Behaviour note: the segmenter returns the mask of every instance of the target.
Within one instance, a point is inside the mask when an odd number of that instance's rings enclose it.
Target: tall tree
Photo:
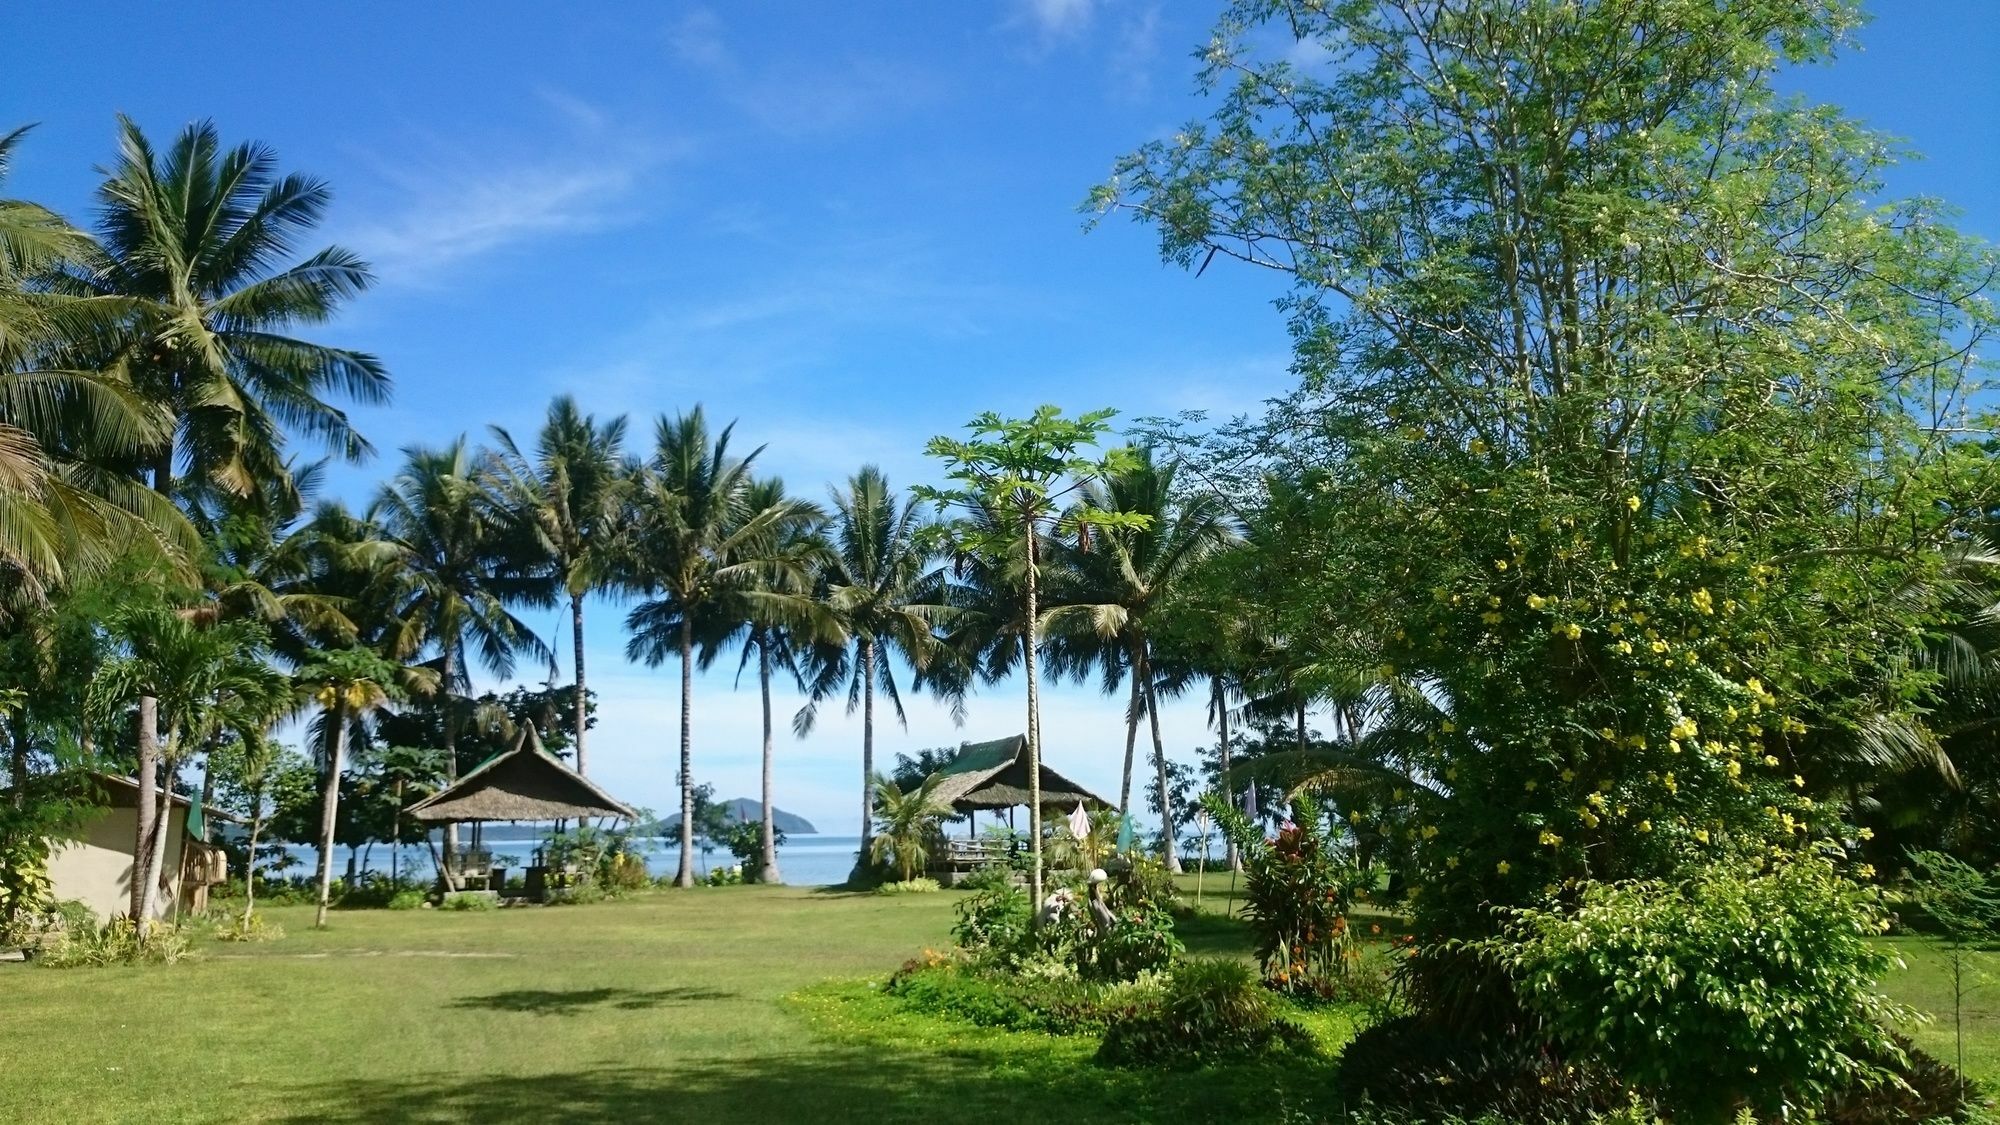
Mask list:
[[[123,330],[101,360],[165,416],[161,439],[147,443],[141,461],[158,493],[172,497],[178,470],[244,495],[261,479],[284,479],[285,430],[302,432],[348,460],[362,459],[370,449],[329,396],[336,393],[369,405],[388,401],[390,379],[375,356],[300,338],[294,329],[322,325],[373,280],[364,261],[332,245],[295,261],[295,245],[319,224],[331,195],[327,185],[313,177],[280,173],[274,151],[252,142],[225,149],[212,122],[189,124],[164,154],[156,152],[135,122],[119,117],[119,155],[99,189],[98,250],[68,275],[65,293],[121,298],[132,305]],[[156,704],[146,698],[138,710],[142,834],[156,771]]]
[[[1082,501],[1088,508],[1136,517],[1136,522],[1090,534],[1088,521],[1070,548],[1076,579],[1067,604],[1050,608],[1045,619],[1050,631],[1087,631],[1104,642],[1107,687],[1121,666],[1132,677],[1119,808],[1129,811],[1136,727],[1141,711],[1149,720],[1163,818],[1169,871],[1179,872],[1173,808],[1158,712],[1161,677],[1155,665],[1153,628],[1160,609],[1174,598],[1181,581],[1209,556],[1235,539],[1219,497],[1203,491],[1182,495],[1176,487],[1178,463],[1158,461],[1150,447],[1139,447],[1121,470],[1085,484]]]
[[[774,540],[755,551],[771,564],[746,585],[735,587],[715,611],[710,640],[704,647],[702,661],[704,668],[727,640],[742,640],[737,677],[754,662],[759,683],[762,731],[760,853],[755,879],[762,884],[783,881],[778,867],[773,798],[775,742],[771,691],[774,674],[781,673],[800,691],[807,689],[800,656],[812,644],[836,644],[841,635],[839,622],[814,595],[813,586],[828,550],[821,533],[824,516],[817,512],[774,528]],[[756,481],[747,492],[746,506],[749,511],[762,511],[787,501],[782,481],[775,478]]]
[[[380,490],[369,511],[368,522],[378,527],[396,574],[391,616],[409,635],[384,651],[397,657],[420,646],[429,652],[436,675],[436,698],[443,713],[443,752],[447,782],[458,777],[457,734],[474,659],[498,677],[511,675],[517,653],[547,660],[548,648],[510,605],[548,605],[551,586],[516,550],[462,436],[443,449],[407,448],[404,468]],[[455,832],[446,828],[447,852],[455,845]]]
[[[524,454],[506,429],[492,428],[498,447],[494,465],[502,503],[545,554],[560,593],[569,599],[575,686],[575,762],[578,773],[587,773],[587,736],[585,660],[585,598],[614,581],[617,545],[625,511],[624,494],[636,467],[623,451],[627,420],[622,415],[600,424],[594,416],[583,414],[570,396],[562,395],[552,402],[531,456]]]
[[[681,672],[679,779],[681,791],[680,852],[677,886],[694,884],[693,680],[699,631],[712,625],[712,614],[723,600],[753,587],[758,577],[773,570],[768,552],[787,526],[812,522],[815,510],[800,500],[787,499],[753,510],[751,465],[762,447],[739,459],[728,450],[734,422],[712,435],[700,405],[688,413],[657,419],[654,452],[635,480],[631,495],[632,525],[625,556],[625,582],[647,599],[628,613],[628,657],[654,667],[677,655]]]
[[[353,723],[405,696],[404,681],[410,671],[362,647],[356,646],[314,655],[295,675],[301,691],[322,710],[319,731],[325,747],[318,864],[315,928],[325,928],[338,819],[340,786],[346,766],[346,753]]]
[[[266,658],[264,630],[252,623],[232,622],[207,628],[164,606],[142,606],[121,613],[112,626],[122,650],[100,668],[92,684],[93,707],[101,714],[118,713],[142,699],[156,700],[161,721],[160,762],[166,780],[148,822],[151,831],[135,840],[132,877],[139,885],[133,921],[143,935],[155,914],[168,842],[173,779],[178,765],[228,727],[238,726],[246,737],[261,737],[282,712],[290,683]]]
[[[901,502],[880,469],[868,464],[851,477],[844,488],[832,488],[829,543],[820,580],[824,601],[844,636],[843,643],[812,649],[811,690],[807,702],[794,718],[794,730],[802,736],[812,730],[820,704],[838,694],[845,694],[847,711],[862,714],[862,825],[865,832],[876,807],[874,749],[876,692],[879,686],[887,696],[899,723],[907,720],[890,657],[897,656],[920,673],[944,652],[936,631],[950,616],[946,576],[937,566],[937,528],[915,502]]]
[[[1038,571],[1041,564],[1038,549],[1046,533],[1064,526],[1141,527],[1145,516],[1102,511],[1077,501],[1086,485],[1129,464],[1130,450],[1114,449],[1098,460],[1081,452],[1101,441],[1114,410],[1100,410],[1065,419],[1059,408],[1045,404],[1026,419],[1004,419],[989,411],[968,423],[969,439],[932,438],[926,452],[944,462],[951,488],[918,488],[917,494],[944,509],[970,514],[941,529],[941,537],[956,549],[993,559],[1022,551],[1022,618],[1028,630],[1021,648],[1025,669],[1031,863],[1030,891],[1034,902],[1042,901],[1043,851],[1040,776],[1040,724],[1038,651],[1041,641]],[[988,514],[1002,517],[991,524],[981,517]]]

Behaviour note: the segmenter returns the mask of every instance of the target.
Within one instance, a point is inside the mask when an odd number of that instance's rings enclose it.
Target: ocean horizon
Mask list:
[[[841,884],[846,880],[861,844],[860,836],[792,835],[778,849],[779,868],[784,884],[805,886]],[[432,849],[420,842],[394,849],[381,843],[354,848],[336,847],[334,876],[341,877],[349,870],[350,855],[356,872],[388,874],[397,869],[404,876],[430,877],[436,872]],[[651,876],[671,877],[678,872],[680,850],[676,837],[638,837]],[[319,850],[311,846],[287,844],[283,848],[289,862],[276,871],[268,860],[260,863],[259,871],[267,877],[291,877],[316,871]],[[496,863],[517,870],[527,866],[541,841],[533,840],[486,841],[482,846],[493,854]],[[734,866],[737,861],[726,849],[703,850],[696,848],[693,859],[698,878],[712,870]]]

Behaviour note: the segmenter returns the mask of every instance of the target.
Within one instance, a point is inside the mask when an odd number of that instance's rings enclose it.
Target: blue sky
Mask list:
[[[1289,384],[1276,278],[1219,268],[1198,279],[1159,264],[1150,233],[1117,220],[1086,236],[1076,207],[1119,154],[1195,115],[1191,57],[1217,8],[1190,0],[1006,0],[985,4],[412,4],[80,3],[15,6],[0,18],[11,61],[0,87],[0,127],[39,121],[7,189],[87,220],[96,167],[113,156],[113,113],[130,113],[159,141],[192,118],[214,117],[227,138],[275,145],[285,167],[329,179],[337,197],[325,234],[373,260],[381,281],[325,335],[384,356],[398,383],[393,407],[355,411],[381,456],[337,475],[338,491],[362,499],[410,443],[435,443],[497,423],[528,434],[552,394],[569,390],[598,413],[630,413],[642,437],[657,414],[703,403],[715,419],[740,418],[739,441],[769,444],[759,464],[809,496],[869,460],[903,483],[928,475],[921,444],[981,410],[1117,406],[1127,418],[1190,409],[1245,411]],[[1897,171],[1894,190],[1941,196],[1964,209],[1967,230],[2000,237],[2000,23],[1991,0],[1897,0],[1836,66],[1787,75],[1784,84],[1905,138],[1928,158]],[[617,606],[596,606],[589,654],[602,701],[591,770],[629,801],[672,807],[677,679],[624,664]],[[781,741],[778,801],[833,832],[857,827],[859,725],[834,720],[805,742]],[[754,687],[717,672],[697,685],[697,774],[727,796],[755,794],[758,743]],[[1103,792],[1115,791],[1123,734],[1118,705],[1082,687],[1051,693],[1044,723],[1051,759]],[[1018,731],[1017,684],[985,693],[960,731],[937,706],[913,700],[907,731],[881,724],[878,754]],[[1169,750],[1184,754],[1204,738],[1198,706],[1166,710]]]

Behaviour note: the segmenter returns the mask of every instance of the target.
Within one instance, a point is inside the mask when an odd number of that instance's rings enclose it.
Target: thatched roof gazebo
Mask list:
[[[950,762],[937,771],[941,780],[935,792],[937,802],[962,813],[1026,806],[1030,800],[1026,737],[1019,735],[987,742],[966,744]],[[1112,807],[1110,803],[1049,767],[1045,758],[1039,766],[1042,806],[1069,808],[1079,804],[1095,809]]]
[[[493,757],[437,793],[409,807],[406,814],[425,823],[468,823],[498,821],[549,821],[595,817],[637,818],[636,812],[544,750],[533,724],[524,724],[512,749]]]
[[[502,880],[489,854],[480,849],[479,826],[493,821],[540,822],[571,820],[585,821],[592,816],[636,820],[639,814],[544,750],[534,725],[525,723],[510,750],[494,756],[441,791],[407,808],[406,815],[428,825],[473,824],[472,851],[463,854],[435,856],[440,876],[450,890],[473,884],[490,886]],[[543,899],[550,874],[539,853],[525,871],[529,898]],[[556,880],[566,882],[567,872],[555,872]]]

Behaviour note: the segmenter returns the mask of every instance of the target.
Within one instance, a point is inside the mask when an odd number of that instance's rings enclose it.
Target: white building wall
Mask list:
[[[52,852],[48,866],[55,899],[83,901],[102,921],[129,914],[134,839],[136,832],[136,808],[116,806],[104,809],[87,827],[82,839],[61,844]],[[179,888],[178,874],[186,828],[187,808],[177,805],[172,809],[164,869],[171,876],[158,897],[162,917],[172,911]]]

